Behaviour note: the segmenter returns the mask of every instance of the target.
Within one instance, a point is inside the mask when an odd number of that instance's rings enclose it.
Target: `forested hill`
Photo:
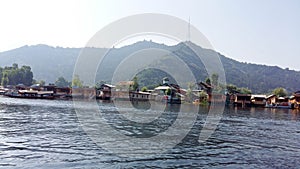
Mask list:
[[[289,70],[288,68],[284,69],[277,66],[269,66],[256,64],[246,63],[242,63],[226,57],[222,55],[220,55],[221,60],[223,64],[226,74],[227,83],[235,84],[243,87],[247,87],[256,93],[264,93],[271,92],[274,88],[281,87],[285,88],[289,92],[294,92],[300,90],[300,71]]]
[[[16,62],[19,66],[26,65],[30,66],[32,70],[34,75],[34,79],[38,80],[44,80],[49,83],[54,82],[58,77],[62,76],[69,80],[71,80],[74,67],[78,55],[81,50],[80,48],[69,48],[53,47],[45,45],[37,45],[33,46],[25,46],[12,50],[0,53],[0,67],[9,66]]]
[[[53,82],[59,77],[62,76],[70,81],[73,73],[74,66],[81,49],[79,48],[69,48],[53,47],[45,45],[37,45],[33,46],[26,46],[0,53],[0,66],[10,66],[14,63],[21,65],[27,65],[31,67],[34,75],[34,79],[39,80],[44,80],[48,83]],[[266,93],[278,87],[282,87],[286,89],[290,92],[300,90],[300,72],[281,68],[274,66],[259,65],[239,62],[224,56],[218,53],[225,69],[227,84],[233,84],[239,87],[245,87],[251,89],[253,93]],[[183,60],[184,60],[194,73],[199,81],[203,81],[208,76],[202,63],[195,59],[195,55],[192,51],[185,47],[183,43],[173,46],[168,46],[147,41],[143,41],[125,47],[112,49],[108,57],[112,57],[114,59],[109,59],[101,71],[101,76],[98,76],[98,80],[109,81],[109,75],[112,74],[117,65],[122,61],[124,57],[131,53],[142,49],[151,48],[167,49],[175,52]],[[204,49],[198,46],[199,50],[204,54],[215,51]],[[157,76],[157,71],[152,75]],[[153,82],[153,80],[148,82],[148,83]]]

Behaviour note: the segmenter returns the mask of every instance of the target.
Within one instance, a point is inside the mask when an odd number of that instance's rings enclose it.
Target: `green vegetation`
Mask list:
[[[138,79],[136,75],[133,79],[133,83],[132,88],[133,91],[137,91],[139,87]]]
[[[209,77],[207,77],[205,81],[205,83],[209,84],[210,85],[211,85],[211,81]]]
[[[59,87],[66,87],[71,86],[71,83],[67,81],[64,77],[60,77],[55,81],[55,85]]]
[[[149,89],[153,89],[158,86],[162,85],[162,80],[164,77],[168,77],[169,78],[169,82],[175,84],[176,82],[172,76],[161,70],[157,69],[149,68],[150,69],[146,69],[140,72],[136,75],[138,79],[138,83],[140,86],[144,86],[148,88]]]
[[[208,57],[211,55],[219,55],[225,71],[227,84],[232,84],[242,88],[248,89],[252,91],[252,93],[271,93],[273,89],[283,86],[288,93],[300,90],[300,71],[295,71],[281,68],[277,66],[270,66],[238,62],[223,55],[214,51],[195,46],[197,49],[203,56]],[[32,70],[34,70],[34,79],[42,79],[48,82],[55,82],[59,76],[63,76],[69,81],[71,81],[72,75],[77,57],[81,49],[79,48],[66,48],[54,47],[43,45],[37,45],[35,46],[26,46],[6,52],[1,52],[0,55],[1,61],[0,66],[10,65],[17,61],[20,63],[27,65],[31,65]],[[126,56],[136,51],[153,47],[165,50],[169,50],[186,64],[190,69],[196,78],[197,81],[205,81],[205,79],[208,75],[205,66],[192,50],[183,43],[173,46],[167,46],[151,42],[143,41],[125,47],[112,49],[112,52],[107,53],[107,57],[99,67],[96,78],[96,81],[103,80],[111,84],[111,78],[118,65],[123,61]],[[147,69],[137,74],[138,82],[141,87],[145,86],[149,89],[153,89],[162,83],[162,77],[169,77],[170,83],[175,83],[172,78],[172,75],[157,69]],[[8,84],[11,83],[8,75],[3,80],[3,70],[0,70],[0,81]],[[91,55],[100,53],[97,51],[105,51],[108,49],[99,49],[95,48],[90,51]],[[215,80],[210,76],[211,84],[215,85]],[[220,86],[223,84],[217,84]]]
[[[171,89],[169,87],[165,92],[165,94],[169,96],[170,94],[171,96]]]
[[[278,97],[284,97],[288,95],[285,89],[281,87],[277,88],[275,88],[272,93]]]
[[[75,76],[72,81],[72,87],[77,87],[82,88],[83,86],[83,81],[80,80],[79,75],[75,75]]]
[[[250,94],[252,93],[250,89],[242,87],[243,88],[240,88],[232,84],[228,84],[226,88],[227,88],[227,92],[230,94],[238,93],[245,94]]]
[[[211,81],[213,86],[217,87],[219,85],[218,78],[219,80],[219,75],[215,73],[213,73],[211,77],[212,80]]]
[[[18,64],[14,63],[11,67],[7,67],[7,66],[3,68],[0,67],[0,73],[1,85],[5,86],[8,85],[14,85],[23,84],[28,86],[32,85],[33,81],[33,74],[30,66],[25,66],[25,65],[20,68],[19,69]]]
[[[43,86],[47,83],[43,80],[41,80],[35,83],[42,85],[40,86]]]
[[[100,88],[102,84],[109,84],[105,81],[101,81],[103,80],[96,82],[95,87],[97,89],[99,89]]]
[[[9,81],[7,73],[4,73],[1,81],[1,85],[5,86],[9,84]]]
[[[143,92],[147,92],[148,90],[149,89],[145,86],[143,87],[142,87],[141,91]]]
[[[188,88],[186,94],[186,99],[188,102],[192,102],[194,99],[192,90],[194,89],[196,85],[194,85],[196,84],[192,82],[188,82]]]
[[[250,89],[242,87],[242,88],[237,89],[239,90],[241,94],[252,94],[252,91]]]

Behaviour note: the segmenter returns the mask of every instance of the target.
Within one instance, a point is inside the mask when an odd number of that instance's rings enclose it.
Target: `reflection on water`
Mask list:
[[[163,112],[158,116],[155,116],[153,121],[146,123],[141,123],[127,119],[123,114],[122,111],[116,111],[106,110],[102,111],[102,113],[103,117],[107,120],[111,127],[117,130],[123,134],[127,136],[130,136],[140,138],[147,138],[155,136],[160,133],[165,131],[173,124],[176,119],[181,106],[180,104],[173,105],[167,104],[166,105],[165,103]],[[151,103],[149,102],[144,101],[140,102],[134,101],[135,102],[131,102],[131,103],[135,109],[131,109],[128,113],[136,113],[133,111],[139,111],[144,110],[143,113],[146,114],[145,110],[146,111],[149,110],[151,106]],[[151,113],[150,115],[148,111],[147,117],[152,115],[153,114],[159,114],[153,111],[162,111],[153,109],[153,105],[152,108],[150,112]],[[99,108],[101,109],[102,105],[100,102]]]
[[[117,168],[297,168],[300,164],[300,141],[300,132],[299,123],[300,119],[299,110],[252,108],[248,109],[230,108],[226,109],[216,131],[205,143],[198,143],[198,137],[207,116],[209,107],[200,107],[196,121],[193,127],[181,143],[166,153],[154,157],[134,158],[122,158],[108,152],[95,144],[82,129],[75,112],[71,101],[39,100],[22,100],[0,97],[0,168]],[[155,113],[146,103],[134,103],[135,110],[143,110],[146,116],[156,115],[151,122],[143,123],[133,122],[124,118],[122,111],[115,112],[114,103],[98,102],[99,108],[105,110],[104,116],[115,129],[131,137],[146,138],[167,130],[175,121],[179,110],[185,114],[199,109],[193,105],[165,105],[165,111]]]

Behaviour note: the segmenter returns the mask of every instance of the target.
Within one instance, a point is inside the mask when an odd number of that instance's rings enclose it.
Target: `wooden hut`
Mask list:
[[[241,94],[237,93],[236,95],[235,93],[235,98],[234,105],[237,106],[243,107],[247,107],[251,106],[251,94]]]

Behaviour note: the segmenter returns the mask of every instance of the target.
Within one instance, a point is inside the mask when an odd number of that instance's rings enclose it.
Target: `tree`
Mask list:
[[[277,96],[279,97],[283,97],[287,96],[287,94],[286,89],[285,89],[281,87],[277,88],[275,88],[272,93]]]
[[[233,94],[238,92],[237,86],[233,85],[234,84],[231,84],[227,85],[226,89],[227,87],[227,91],[229,94]]]
[[[192,82],[188,82],[187,84],[188,88],[186,94],[186,100],[189,102],[193,101],[193,89],[195,88],[196,84]]]
[[[204,91],[200,91],[198,95],[200,97],[198,98],[203,98],[207,99],[207,93]]]
[[[72,81],[72,87],[78,87],[82,88],[83,86],[83,82],[80,80],[79,75],[75,75],[75,76]]]
[[[33,74],[30,67],[28,66],[23,66],[20,68],[19,69],[18,64],[15,63],[10,67],[1,68],[0,71],[1,74],[0,77],[2,83],[2,78],[4,80],[3,82],[7,83],[7,85],[16,85],[21,83],[25,85],[29,86],[32,84],[33,78]],[[4,74],[6,74],[5,78],[4,79],[3,78]]]
[[[149,89],[145,86],[143,87],[142,87],[141,91],[143,92],[147,92],[148,90]]]
[[[102,80],[100,81],[98,81],[95,86],[96,89],[98,89],[102,86],[100,85],[107,84],[107,82]]]
[[[211,81],[209,77],[207,79],[206,77],[205,83],[209,85],[211,85]]]
[[[55,81],[55,85],[59,87],[65,87],[70,86],[70,82],[68,82],[64,77],[60,77]]]
[[[33,79],[33,74],[31,70],[31,67],[29,66],[22,66],[20,70],[22,73],[22,81],[18,83],[23,83],[23,84],[28,86],[32,85]]]
[[[218,81],[219,75],[215,73],[213,73],[211,77],[211,81],[212,85],[214,85],[216,88],[218,85]]]
[[[171,89],[169,88],[167,88],[165,92],[165,95],[171,95]]]
[[[4,73],[4,74],[1,80],[1,85],[4,86],[8,85],[9,83],[9,81],[7,73]]]
[[[40,84],[42,86],[43,86],[47,83],[43,80],[41,80],[37,83]]]
[[[227,88],[227,92],[230,94],[240,93],[243,94],[251,94],[252,92],[250,89],[242,87],[243,88],[238,88],[238,87],[232,84],[228,84],[226,88]]]
[[[252,92],[250,89],[246,88],[240,88],[238,89],[241,94],[251,94]]]
[[[12,68],[14,69],[18,69],[18,64],[17,63],[13,63]]]
[[[136,75],[133,79],[133,83],[132,90],[135,91],[139,88],[138,79]]]
[[[1,82],[3,74],[3,69],[4,68],[0,67],[0,85],[1,83]]]

